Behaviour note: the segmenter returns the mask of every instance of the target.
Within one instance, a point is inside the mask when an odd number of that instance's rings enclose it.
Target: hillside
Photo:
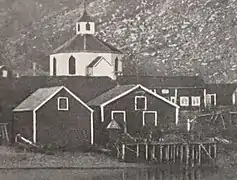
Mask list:
[[[98,24],[97,30],[98,36],[126,52],[128,58],[124,60],[126,74],[167,75],[190,75],[201,74],[207,82],[237,82],[237,0],[125,0],[90,0],[88,10]],[[36,61],[38,65],[39,73],[40,74],[47,70],[48,58],[47,56],[50,52],[75,34],[75,22],[79,19],[82,8],[80,0],[56,0],[52,1],[40,0],[0,0],[0,44],[1,58],[6,64],[11,65],[14,69],[22,74],[32,74],[32,61]]]

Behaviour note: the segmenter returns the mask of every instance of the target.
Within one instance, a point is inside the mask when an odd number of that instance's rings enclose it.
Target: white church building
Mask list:
[[[105,42],[104,42],[96,37],[95,34],[96,27],[95,23],[92,19],[88,14],[85,7],[84,12],[80,18],[78,23],[76,23],[76,35],[67,41],[62,45],[53,51],[53,54],[50,55],[50,76],[107,76],[115,80],[117,76],[122,74],[122,63],[123,53],[119,50]]]

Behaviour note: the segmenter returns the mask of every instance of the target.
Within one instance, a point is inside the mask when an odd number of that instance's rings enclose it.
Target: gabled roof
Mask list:
[[[80,22],[92,22],[92,19],[88,14],[86,10],[85,9],[83,13],[79,19]]]
[[[64,89],[72,96],[83,105],[92,112],[93,110],[81,100],[73,93],[67,88],[63,86],[58,86],[54,87],[40,88],[30,95],[13,110],[14,112],[25,111],[33,111],[38,109],[42,106],[52,98],[60,91],[63,89]]]
[[[122,85],[129,84],[140,84],[146,87],[150,88],[169,87],[204,87],[205,85],[205,84],[202,78],[198,76],[137,76],[121,76],[119,77],[118,78],[118,83]]]
[[[106,61],[109,65],[111,65],[106,59],[101,56],[96,57],[92,62],[91,60],[91,62],[87,67],[91,68],[97,66],[100,61],[102,60]]]
[[[122,52],[114,47],[92,35],[88,34],[84,35],[76,35],[67,41],[62,45],[53,51],[53,53],[59,53],[76,52],[100,52],[111,53],[122,54]],[[85,47],[83,46],[86,45]]]
[[[118,86],[114,88],[113,88],[107,92],[106,92],[95,98],[91,100],[87,103],[90,106],[101,106],[101,107],[106,105],[126,95],[139,88],[140,88],[150,94],[156,97],[173,106],[177,108],[179,108],[179,106],[178,105],[173,103],[165,98],[155,93],[154,93],[150,90],[139,84],[137,85],[126,85]]]
[[[106,128],[107,129],[113,129],[117,130],[121,129],[121,128],[117,122],[116,122],[113,118]]]
[[[118,96],[131,89],[137,86],[135,85],[124,85],[122,86],[118,86],[113,88],[97,97],[88,102],[88,105],[97,106],[98,106],[108,101],[113,98]]]
[[[26,98],[23,102],[18,105],[13,111],[32,111],[39,107],[39,106],[49,98],[52,96],[53,96],[63,88],[63,86],[57,86],[59,87],[55,87],[41,88],[37,90]]]

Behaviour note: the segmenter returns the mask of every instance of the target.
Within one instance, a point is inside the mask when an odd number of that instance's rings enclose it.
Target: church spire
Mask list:
[[[87,0],[83,0],[83,12],[80,18],[79,17],[79,21],[76,25],[76,33],[79,34],[83,35],[90,34],[91,34],[91,35],[95,33],[95,23],[89,15],[88,16],[87,9],[87,4],[88,6]]]

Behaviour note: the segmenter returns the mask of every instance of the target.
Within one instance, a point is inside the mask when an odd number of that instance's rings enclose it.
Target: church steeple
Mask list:
[[[88,34],[94,34],[95,32],[95,23],[89,15],[86,8],[87,8],[87,4],[86,0],[84,0],[83,5],[83,13],[79,19],[79,22],[76,23],[76,33],[79,34],[83,35]]]

